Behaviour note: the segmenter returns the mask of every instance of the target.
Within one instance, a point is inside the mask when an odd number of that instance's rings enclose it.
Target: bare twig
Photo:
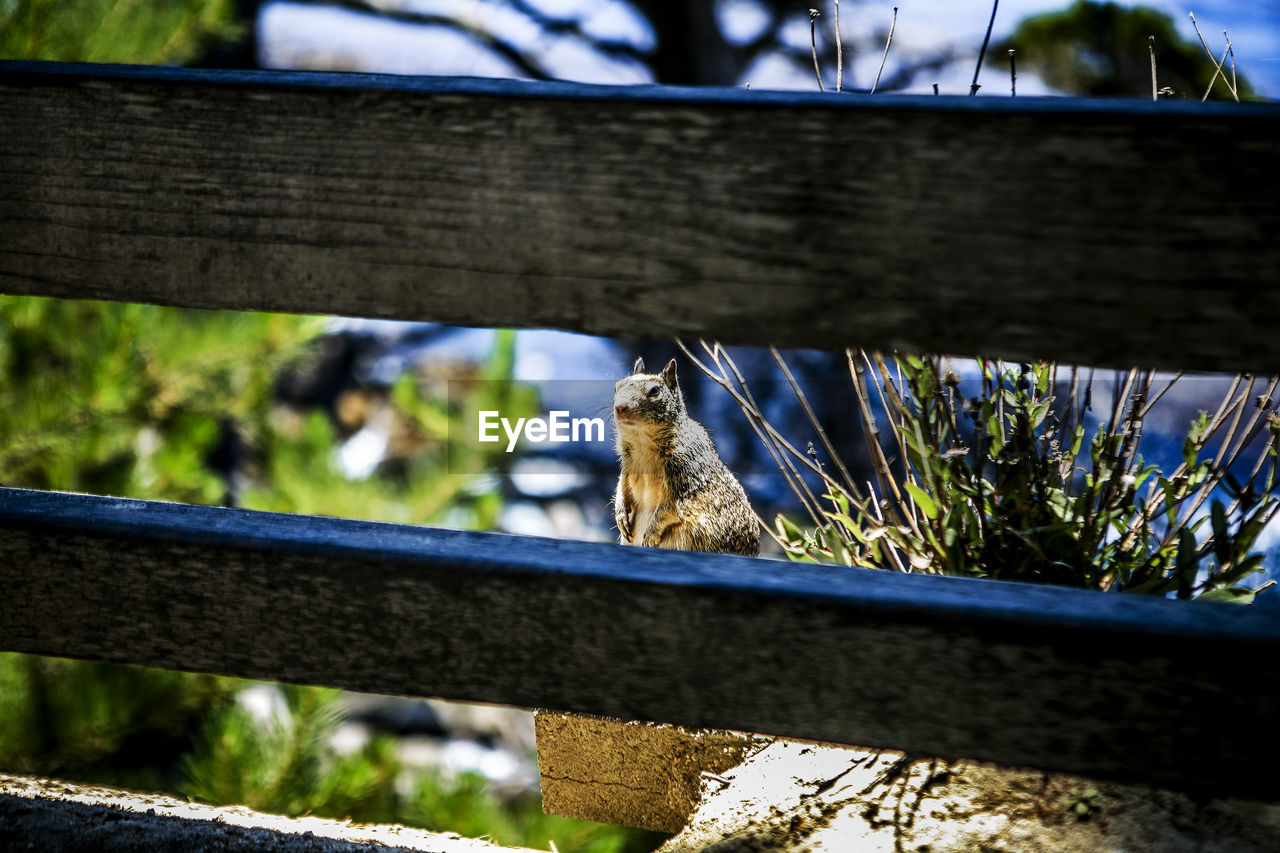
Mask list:
[[[870,406],[870,396],[866,380],[866,369],[873,369],[869,356],[865,351],[859,351],[858,358],[851,349],[846,352],[859,406],[862,416],[865,441],[882,490],[887,498],[892,495],[893,500],[886,505],[894,516],[893,523],[900,524],[905,520],[896,512],[902,502],[902,495],[890,469],[890,464],[879,442],[879,431]],[[893,416],[878,384],[876,389],[880,392],[882,405],[887,415]]]
[[[1228,464],[1250,443],[1256,438],[1263,428],[1269,405],[1263,405],[1263,401],[1272,400],[1277,387],[1280,383],[1280,377],[1272,377],[1264,393],[1258,397],[1257,412],[1249,424],[1237,450]],[[1259,455],[1240,493],[1228,508],[1228,515],[1232,514],[1241,505],[1246,493],[1252,492],[1254,485],[1266,462],[1269,454],[1265,448]]]
[[[890,419],[893,435],[898,445],[898,459],[903,470],[903,483],[917,484],[911,467],[905,431],[908,424],[908,412],[904,394],[902,378],[896,384],[882,353],[876,352],[868,355],[864,350],[862,354],[870,368],[872,358],[880,378],[876,388],[882,407]],[[895,502],[889,505],[892,512],[904,506],[903,496],[894,477],[890,475],[888,479],[889,486]],[[895,513],[899,518],[898,523],[906,523],[917,538],[923,537],[912,513]],[[886,471],[888,473],[888,463],[885,459]]]
[[[980,88],[978,79],[991,35],[998,6],[998,0],[994,0],[992,13],[986,33],[978,59],[971,87],[970,95],[975,96]]]
[[[1079,366],[1071,366],[1071,377],[1068,396],[1065,408],[1065,420],[1063,434],[1069,437],[1074,441],[1074,436],[1078,421],[1079,410],[1077,404],[1079,396]],[[1074,457],[1066,462],[1068,469],[1074,466]],[[1064,480],[1069,479],[1064,473]]]
[[[1238,87],[1237,89],[1233,46],[1228,35],[1224,28],[1224,36],[1226,40],[1226,56],[1231,60],[1232,80],[1229,86],[1235,102],[1239,102]],[[1224,83],[1226,82],[1225,71],[1223,74]]]
[[[1005,416],[1005,395],[1002,393],[1003,379],[1005,372],[1003,362],[999,360],[994,361],[993,375],[994,377],[992,394],[993,392],[996,402],[997,423],[1002,431],[1007,422]]]
[[[1213,467],[1225,470],[1234,465],[1245,445],[1251,442],[1262,426],[1261,421],[1266,412],[1259,406],[1243,431],[1239,433],[1240,420],[1248,406],[1249,398],[1253,398],[1253,377],[1248,377],[1249,384],[1240,395],[1239,408],[1235,410],[1235,417],[1231,422],[1231,426],[1226,432],[1226,438],[1222,439],[1222,444],[1213,462]],[[1276,388],[1275,379],[1261,396],[1270,398]],[[1238,431],[1240,436],[1234,447],[1228,447]]]
[[[1217,410],[1211,418],[1203,433],[1192,447],[1197,454],[1209,443],[1233,412],[1247,400],[1252,381],[1241,392],[1244,376],[1236,375]],[[1131,524],[1129,534],[1133,533],[1139,525],[1145,525],[1161,513],[1177,511],[1191,496],[1188,492],[1180,496],[1168,494],[1153,483],[1146,504]],[[1192,512],[1186,512],[1180,521],[1171,524],[1164,534],[1159,547],[1161,551],[1172,543],[1191,518]],[[1184,461],[1166,478],[1169,483],[1176,483],[1189,473],[1189,467]],[[1215,484],[1226,474],[1222,470],[1214,480]]]
[[[946,372],[936,378],[939,387],[946,387],[946,401],[945,410],[947,418],[947,425],[950,429],[950,449],[954,449],[959,443],[959,432],[956,416],[955,389],[959,382],[959,374],[954,371],[952,360],[948,357],[946,361]]]
[[[1212,474],[1197,494],[1188,513],[1188,519],[1200,507],[1234,464],[1245,447],[1260,431],[1265,412],[1260,406],[1241,432],[1239,426],[1249,401],[1253,396],[1254,377],[1247,375],[1247,385],[1240,394],[1235,403],[1235,412],[1230,425],[1211,467]],[[1276,382],[1274,378],[1263,396],[1269,397],[1275,392]]]
[[[1148,40],[1149,44],[1150,61],[1151,69],[1152,95],[1153,101],[1158,101],[1157,69],[1154,42],[1154,35],[1150,35]]]
[[[1138,392],[1131,398],[1129,414],[1125,429],[1126,435],[1120,458],[1124,463],[1124,474],[1133,474],[1139,462],[1137,449],[1141,439],[1146,409],[1145,402],[1149,397],[1154,371],[1148,370],[1141,375]]]
[[[1148,400],[1138,416],[1144,419],[1154,406],[1174,385],[1184,374],[1181,370],[1170,379],[1160,391]]]
[[[1232,77],[1231,86],[1237,102],[1239,101],[1236,71],[1233,48],[1226,30],[1224,28],[1224,36],[1228,45],[1228,53],[1230,58]]]
[[[723,362],[727,364],[750,409],[742,409],[750,415],[754,413],[769,434],[778,451],[778,457],[796,485],[794,491],[805,505],[816,525],[820,525],[821,501],[811,490],[787,453],[804,464],[825,480],[831,479],[812,459],[804,455],[785,440],[767,423],[740,370],[724,348],[717,342],[710,348],[704,340],[700,340],[703,349],[709,353],[720,372],[727,379]]]
[[[1213,86],[1220,75],[1225,83],[1230,88],[1222,69],[1227,59],[1231,47],[1229,43],[1224,50],[1221,59],[1215,61],[1215,73],[1202,98],[1202,103],[1205,102],[1212,91]],[[1237,94],[1232,89],[1232,95]],[[1239,97],[1236,97],[1237,102]]]
[[[1131,368],[1125,376],[1123,386],[1118,383],[1113,384],[1113,406],[1109,429],[1110,433],[1114,435],[1118,432],[1135,383],[1139,376],[1139,369]]]
[[[1226,53],[1224,53],[1223,62],[1216,61],[1213,53],[1205,41],[1198,27],[1198,24],[1193,13],[1188,13],[1192,22],[1203,49],[1210,62],[1215,64],[1215,72],[1209,84],[1209,91],[1211,91],[1214,84],[1220,75],[1222,76],[1225,84],[1227,84],[1236,100],[1238,101],[1238,95],[1234,87],[1226,81],[1226,77],[1222,73],[1222,65],[1226,58]]]
[[[826,91],[821,76],[816,46],[816,18],[820,16],[820,12],[816,9],[812,8],[809,10],[811,26],[811,48],[815,74],[821,91]]]
[[[904,520],[900,512],[902,505],[902,495],[890,470],[889,462],[879,443],[879,430],[870,406],[870,399],[865,372],[870,365],[866,351],[860,351],[855,355],[854,350],[846,350],[846,355],[860,410],[865,442],[872,460],[873,467],[885,495],[883,505],[871,483],[867,483],[870,511],[863,509],[864,516],[869,519],[874,518],[880,525],[903,524]],[[907,571],[894,547],[886,547],[883,552],[899,571]],[[893,518],[885,518],[884,508],[888,510]],[[891,491],[893,496],[892,502],[887,499]]]
[[[1011,80],[1011,97],[1016,97],[1016,62],[1015,55],[1016,51],[1011,48],[1008,52],[1010,62]]]
[[[842,91],[843,73],[842,40],[839,15],[839,0],[833,0],[834,12],[834,24],[837,65],[837,71],[836,90],[838,94]]]
[[[865,512],[865,506],[803,452],[795,447],[766,420],[740,372],[719,343],[712,346],[703,341],[699,341],[717,368],[713,369],[702,361],[681,341],[677,340],[677,344],[696,367],[728,392],[743,412],[788,482],[789,486],[798,497],[816,528],[823,525],[819,499],[810,489],[791,460],[795,460],[820,477],[832,492],[844,495],[859,512]],[[728,379],[731,371],[738,388]]]
[[[1189,12],[1189,16],[1195,30],[1204,50],[1212,62],[1213,58],[1213,55],[1199,30],[1198,25],[1193,12]]]
[[[875,80],[869,94],[874,94],[879,84],[884,67],[891,44],[896,26],[896,19],[898,11],[898,7],[894,7],[892,20],[881,62]]]
[[[876,388],[881,405],[893,428],[894,437],[898,443],[899,455],[900,460],[906,460],[906,445],[900,427],[905,426],[905,403],[899,385],[895,383],[882,354],[878,352],[868,354],[863,350],[863,357],[867,364],[879,377]]]
[[[826,431],[814,412],[801,388],[777,348],[770,345],[770,352],[791,388],[829,457],[840,472],[850,493],[862,500],[862,497],[851,475],[829,438]]]

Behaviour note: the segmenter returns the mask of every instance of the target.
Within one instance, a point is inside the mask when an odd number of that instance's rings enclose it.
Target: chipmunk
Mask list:
[[[689,416],[677,379],[674,359],[658,374],[645,373],[643,359],[637,359],[632,374],[615,383],[614,417],[621,470],[614,499],[614,514],[622,543],[674,549],[759,555],[760,528],[742,486],[721,460],[707,431]]]

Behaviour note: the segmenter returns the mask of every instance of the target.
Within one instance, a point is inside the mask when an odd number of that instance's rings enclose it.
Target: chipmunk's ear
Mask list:
[[[644,363],[642,358],[637,358],[633,367],[632,374],[636,374],[643,373],[645,369]]]
[[[673,357],[661,372],[661,378],[669,388],[675,391],[678,387],[676,371],[676,361]]]

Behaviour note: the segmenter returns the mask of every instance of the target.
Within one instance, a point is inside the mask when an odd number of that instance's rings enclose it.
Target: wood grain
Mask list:
[[[1278,776],[1254,771],[1280,760],[1280,742],[1264,735],[1280,721],[1280,622],[1257,610],[997,582],[794,565],[773,561],[41,492],[0,491],[0,649],[336,686],[359,690],[507,704],[898,749],[929,757],[966,758],[1261,798],[1280,794]]]
[[[1262,372],[1280,370],[1280,339],[1272,328],[1280,306],[1280,207],[1272,176],[1280,151],[1280,105],[835,95],[415,78],[0,63],[0,292],[220,307],[421,319],[482,326],[553,327],[606,335],[713,337],[732,343],[841,348],[850,345],[1104,364]]]

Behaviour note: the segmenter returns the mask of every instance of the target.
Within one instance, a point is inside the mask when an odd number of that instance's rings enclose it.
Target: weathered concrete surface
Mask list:
[[[737,766],[751,752],[764,747],[770,740],[736,732],[685,729],[681,727],[544,711],[539,711],[535,719],[543,807],[547,813],[672,833],[680,830],[698,802],[705,776]]]
[[[439,834],[393,825],[372,826],[310,817],[293,819],[263,814],[239,807],[217,807],[185,802],[169,797],[0,774],[0,850],[60,851],[85,850],[148,853],[155,851],[271,851],[275,853],[361,853],[365,851],[416,851],[420,853],[497,853],[528,848],[505,848],[451,834]]]
[[[684,830],[661,847],[658,853],[849,853],[901,853],[905,851],[936,853],[1269,853],[1280,850],[1280,804],[1220,799],[1200,799],[1148,786],[1105,783],[1074,776],[1008,768],[974,762],[914,759],[901,753],[777,741],[707,783],[704,797]]]

